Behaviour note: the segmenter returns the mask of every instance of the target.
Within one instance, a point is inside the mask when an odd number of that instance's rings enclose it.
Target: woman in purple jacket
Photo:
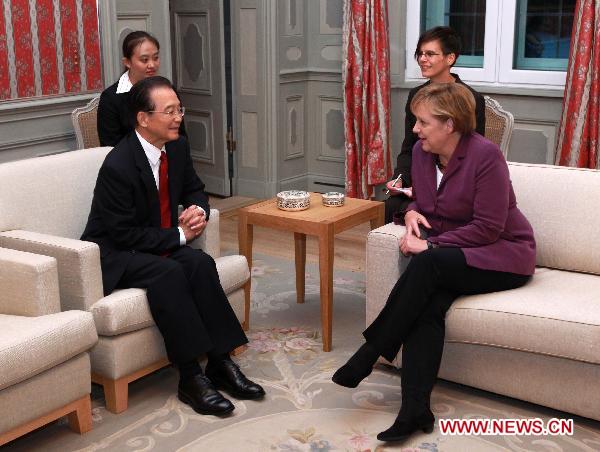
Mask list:
[[[402,440],[417,430],[431,432],[435,421],[430,408],[430,395],[438,373],[444,342],[446,312],[458,296],[514,289],[524,285],[535,271],[535,241],[531,225],[517,207],[506,162],[497,146],[475,132],[475,101],[468,88],[456,83],[429,85],[418,92],[410,103],[417,120],[413,130],[420,137],[413,150],[412,171],[414,201],[409,206],[405,215],[406,232],[399,245],[403,254],[413,258],[391,292],[385,307],[363,334],[367,342],[333,375],[333,381],[342,386],[354,388],[371,373],[373,365],[380,355],[392,362],[402,346],[402,405],[394,424],[376,437],[382,441]],[[427,239],[420,227],[427,231]]]

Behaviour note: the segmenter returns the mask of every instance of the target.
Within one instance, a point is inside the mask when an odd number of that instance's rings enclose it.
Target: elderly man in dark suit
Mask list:
[[[184,110],[170,82],[162,77],[151,77],[139,81],[131,90],[130,109],[136,124],[136,129],[124,137],[107,156],[99,172],[89,217],[82,239],[97,243],[100,248],[104,290],[107,295],[116,288],[146,288],[149,305],[154,319],[164,339],[168,357],[180,370],[179,399],[201,414],[226,414],[234,409],[234,405],[214,388],[220,387],[239,398],[254,399],[264,397],[263,388],[247,379],[228,355],[232,350],[246,343],[247,339],[222,289],[214,260],[203,251],[190,248],[185,244],[201,235],[209,219],[209,206],[203,183],[195,173],[186,139],[178,135]],[[204,375],[197,359],[207,353],[208,363]],[[185,209],[178,217],[177,208],[180,203]]]

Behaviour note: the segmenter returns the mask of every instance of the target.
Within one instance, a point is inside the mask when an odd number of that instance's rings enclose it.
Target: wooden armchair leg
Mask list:
[[[116,380],[108,380],[103,385],[106,404],[106,408],[111,412],[117,414],[126,410],[128,406],[128,385],[129,383],[126,377]]]
[[[8,431],[0,433],[0,447],[13,440],[21,436],[64,416],[67,416],[70,428],[76,432],[82,434],[92,430],[91,402],[90,395],[88,394],[83,397],[64,406],[59,408]]]
[[[103,386],[107,410],[116,414],[120,413],[126,410],[128,406],[128,384],[163,367],[169,365],[168,359],[162,358],[155,362],[130,374],[116,380],[105,377],[95,373],[91,375],[92,382],[99,384]]]
[[[233,356],[238,356],[245,352],[247,349],[248,348],[247,345],[241,345],[233,350],[230,354]]]
[[[130,380],[127,376],[120,379],[114,380],[92,373],[92,381],[103,386],[105,401],[107,410],[116,414],[120,413],[126,410],[128,406],[128,385]]]
[[[72,430],[80,434],[86,433],[92,429],[91,400],[89,394],[76,402],[75,410],[67,415],[69,426]]]
[[[244,321],[242,325],[244,331],[248,331],[249,327],[250,317],[250,313],[251,291],[251,278],[245,283],[244,288],[245,301],[244,312]]]

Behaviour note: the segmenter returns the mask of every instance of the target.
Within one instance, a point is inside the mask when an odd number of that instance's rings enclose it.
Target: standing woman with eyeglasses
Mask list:
[[[390,197],[385,200],[385,221],[389,224],[393,219],[393,214],[397,212],[403,213],[412,200],[399,189],[412,186],[411,171],[412,153],[413,147],[418,140],[418,136],[413,131],[416,121],[415,115],[410,111],[410,104],[416,93],[425,87],[433,83],[460,83],[467,87],[475,98],[476,132],[484,136],[485,131],[485,102],[482,95],[463,82],[457,74],[450,73],[460,54],[461,48],[460,36],[450,27],[438,26],[424,32],[419,38],[414,55],[421,70],[422,76],[430,80],[425,83],[410,90],[405,108],[405,135],[397,161],[392,180],[386,184]]]
[[[157,75],[160,67],[160,58],[159,54],[160,44],[154,36],[144,31],[133,31],[126,36],[122,44],[123,57],[122,61],[126,69],[118,81],[103,91],[100,97],[97,118],[97,128],[101,146],[114,146],[128,133],[134,129],[134,124],[131,125],[129,101],[130,96],[129,92],[134,84],[145,78]],[[182,120],[179,131],[179,135],[187,135]]]

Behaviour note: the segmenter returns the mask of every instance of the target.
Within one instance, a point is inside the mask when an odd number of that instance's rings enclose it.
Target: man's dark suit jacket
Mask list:
[[[210,211],[208,199],[204,191],[204,185],[194,170],[187,139],[181,136],[177,141],[168,142],[165,147],[168,159],[169,190],[172,224],[176,226],[166,229],[160,227],[160,208],[158,192],[149,162],[139,140],[134,132],[130,132],[106,157],[100,169],[97,179],[90,214],[81,240],[96,242],[100,248],[104,290],[105,294],[111,293],[118,283],[133,253],[142,252],[161,255],[180,246],[180,237],[178,227],[178,205],[181,204],[185,207],[195,204],[204,209],[208,218]]]
[[[129,92],[117,94],[118,81],[104,90],[101,94],[98,108],[97,119],[97,126],[98,134],[101,146],[115,146],[124,137],[134,129],[130,113],[129,102],[130,94]],[[180,126],[180,135],[187,136],[183,120]]]
[[[412,89],[409,93],[405,108],[405,137],[402,143],[400,154],[397,157],[397,162],[393,176],[394,180],[399,174],[402,174],[403,187],[412,187],[411,167],[413,147],[418,140],[418,135],[412,132],[416,122],[416,118],[410,109],[410,105],[417,92],[432,82],[428,81],[427,82]],[[485,135],[485,101],[483,96],[461,80],[459,76],[455,74],[451,74],[455,79],[455,83],[460,83],[467,87],[474,96],[476,105],[475,111],[476,117],[476,126],[475,131],[482,135]]]

